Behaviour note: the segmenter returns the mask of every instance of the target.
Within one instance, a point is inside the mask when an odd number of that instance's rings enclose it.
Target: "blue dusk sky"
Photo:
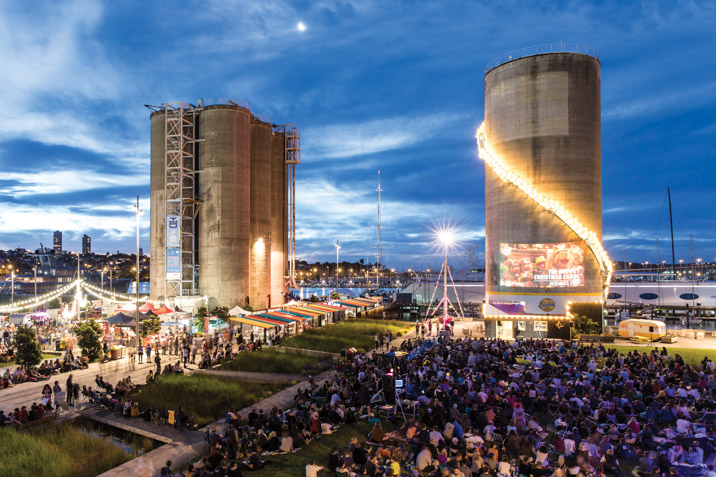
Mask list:
[[[714,182],[716,178],[716,3],[712,1],[510,1],[490,2],[326,0],[312,2],[207,0],[174,2],[120,1],[0,2],[0,99],[0,248],[51,246],[53,230],[63,230],[65,250],[79,250],[82,233],[92,236],[94,252],[134,250],[135,221],[131,205],[139,193],[145,213],[149,208],[149,111],[143,105],[211,98],[248,99],[253,112],[278,124],[295,123],[302,131],[302,163],[297,169],[298,259],[335,261],[335,240],[340,239],[342,259],[374,261],[378,169],[382,170],[382,218],[385,264],[399,269],[435,266],[440,262],[429,227],[446,220],[460,225],[460,246],[452,260],[464,262],[467,249],[476,245],[481,260],[484,248],[484,163],[476,157],[475,131],[483,119],[484,68],[492,59],[518,48],[561,41],[588,45],[599,51],[602,68],[603,239],[613,260],[656,261],[656,238],[660,238],[661,258],[669,261],[667,187],[672,191],[677,259],[689,260],[689,234],[693,235],[694,257],[716,261]],[[149,213],[142,217],[141,246],[149,252]]]

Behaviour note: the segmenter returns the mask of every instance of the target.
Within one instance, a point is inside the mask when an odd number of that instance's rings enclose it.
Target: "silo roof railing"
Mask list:
[[[527,47],[515,50],[500,56],[491,61],[485,68],[485,74],[498,66],[516,59],[550,53],[560,53],[560,52],[585,54],[593,57],[599,60],[599,55],[596,50],[585,45],[574,43],[569,43],[559,42],[561,43],[547,44]]]

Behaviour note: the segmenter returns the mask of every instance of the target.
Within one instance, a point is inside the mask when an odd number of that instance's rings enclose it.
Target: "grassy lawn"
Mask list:
[[[150,406],[154,409],[167,410],[177,410],[179,406],[183,407],[185,413],[194,418],[195,423],[201,426],[212,423],[223,417],[230,407],[234,407],[239,410],[258,402],[292,384],[278,385],[247,383],[220,377],[202,374],[192,376],[176,375],[163,375],[158,377],[154,383],[142,387],[131,397],[140,403],[140,410]]]
[[[0,463],[0,476],[69,477],[89,477],[97,475],[128,461],[131,457],[113,444],[100,438],[93,437],[67,424],[53,425],[52,424],[25,431],[17,431],[12,427],[0,428]]]
[[[674,355],[679,354],[683,359],[685,363],[692,365],[697,365],[702,361],[704,357],[708,357],[711,361],[716,361],[716,350],[704,349],[667,347],[668,355]],[[657,342],[656,346],[638,346],[630,345],[626,346],[616,345],[605,345],[605,348],[618,350],[621,354],[626,354],[631,351],[638,351],[642,353],[649,353],[655,348],[661,350]]]
[[[404,333],[414,328],[414,323],[392,320],[353,319],[322,327],[310,329],[300,334],[285,340],[282,344],[287,347],[291,347],[337,353],[344,349],[355,348],[362,352],[375,348],[375,334],[383,334],[389,329],[393,331],[393,336],[397,337],[397,332]]]
[[[232,361],[221,365],[220,370],[274,373],[305,374],[317,374],[328,368],[328,363],[324,360],[314,357],[290,353],[282,353],[270,348],[265,348],[257,352],[242,352]]]
[[[42,361],[47,360],[54,360],[61,357],[60,355],[42,353]],[[15,366],[17,364],[14,362],[9,362],[5,363],[0,363],[0,368],[2,368],[11,366]]]

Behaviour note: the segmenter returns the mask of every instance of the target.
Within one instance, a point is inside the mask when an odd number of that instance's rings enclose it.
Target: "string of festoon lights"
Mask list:
[[[119,299],[134,302],[136,298],[134,295],[129,295],[120,293],[110,292],[99,287],[90,284],[83,280],[82,285],[85,289],[93,290],[97,293],[106,294],[107,297],[111,296],[112,298],[106,298],[111,301],[116,301],[118,297]]]
[[[108,294],[106,291],[92,285],[83,280],[76,280],[71,283],[57,289],[57,290],[29,299],[17,301],[13,304],[0,306],[0,313],[12,313],[36,307],[60,297],[68,293],[78,285],[86,291],[99,298],[118,304],[135,304],[135,297],[119,293]]]
[[[556,216],[580,238],[585,242],[595,257],[601,269],[603,282],[602,287],[605,294],[607,293],[612,274],[612,263],[595,232],[591,231],[557,201],[546,196],[509,169],[505,165],[490,149],[485,136],[485,123],[483,122],[477,130],[476,135],[479,156],[502,180],[515,186],[528,196],[535,202]]]
[[[35,298],[18,301],[11,305],[0,306],[0,313],[11,313],[35,307],[43,303],[50,301],[70,292],[74,288],[77,286],[77,279],[74,282],[44,295],[39,296]]]
[[[104,300],[110,301],[115,304],[125,305],[130,304],[134,305],[136,301],[119,301],[106,295],[104,295],[93,290],[88,287],[83,287],[86,292],[91,295]]]

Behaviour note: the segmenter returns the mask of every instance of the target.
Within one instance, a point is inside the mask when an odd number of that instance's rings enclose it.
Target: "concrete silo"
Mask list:
[[[198,216],[197,236],[199,264],[199,288],[204,295],[209,297],[210,306],[232,306],[244,303],[250,292],[249,273],[251,175],[250,128],[251,112],[247,109],[234,105],[212,105],[203,109],[199,115],[198,135],[202,140],[199,144],[199,165],[200,174],[198,190],[201,206]]]
[[[183,103],[167,103],[151,114],[151,299],[165,298],[176,303],[176,296],[194,297],[188,301],[196,304],[199,300],[210,308],[250,304],[256,309],[283,304],[286,287],[286,273],[288,234],[288,182],[284,126],[274,126],[253,116],[249,108],[230,101],[205,106],[201,100],[199,107]]]
[[[507,60],[488,70],[485,76],[485,122],[478,132],[481,158],[486,159],[485,182],[486,271],[486,331],[493,336],[546,336],[547,327],[568,328],[559,323],[557,317],[565,317],[570,302],[600,301],[607,273],[601,241],[602,220],[601,192],[600,61],[592,54],[561,52],[529,55]]]
[[[271,284],[271,265],[272,219],[272,134],[271,125],[253,117],[251,124],[251,161],[250,184],[251,188],[250,217],[251,224],[250,229],[251,234],[250,259],[250,304],[256,309],[263,309],[269,307]]]
[[[165,267],[165,180],[165,114],[162,110],[152,114],[150,120],[151,124],[150,183],[150,283],[151,298],[156,299],[166,296]]]

